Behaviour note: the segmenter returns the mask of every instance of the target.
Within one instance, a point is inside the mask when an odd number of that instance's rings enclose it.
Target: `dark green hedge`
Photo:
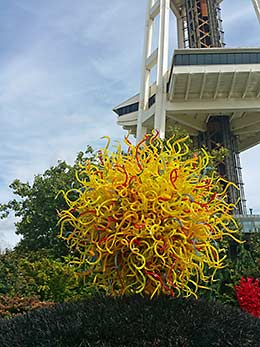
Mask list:
[[[182,299],[174,299],[162,296],[153,300],[136,296],[134,297],[125,297],[116,299],[100,297],[77,303],[64,303],[53,307],[42,309],[8,320],[0,320],[0,347],[41,347],[58,346],[62,347],[105,346],[117,347],[122,346],[179,346],[186,347],[215,346],[260,347],[260,320],[240,311],[236,308],[202,300]]]

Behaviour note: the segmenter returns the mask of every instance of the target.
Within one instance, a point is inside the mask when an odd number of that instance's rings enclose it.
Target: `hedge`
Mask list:
[[[65,347],[104,346],[108,347],[127,346],[173,346],[190,347],[227,346],[260,347],[260,320],[243,312],[238,308],[218,303],[192,299],[177,299],[161,296],[152,300],[136,296],[119,298],[97,297],[80,302],[59,304],[53,307],[40,309],[9,320],[0,320],[0,346],[5,347],[36,347]]]

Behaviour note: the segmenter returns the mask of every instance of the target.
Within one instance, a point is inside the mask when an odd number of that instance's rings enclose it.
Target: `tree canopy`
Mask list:
[[[35,176],[32,184],[22,182],[17,178],[10,184],[10,188],[17,197],[4,204],[0,204],[0,218],[6,218],[10,213],[14,213],[15,217],[20,217],[16,224],[16,233],[23,237],[17,246],[17,248],[23,251],[34,251],[42,249],[49,249],[52,256],[60,257],[67,254],[68,250],[66,244],[57,237],[59,232],[57,224],[58,220],[58,212],[66,207],[66,203],[62,194],[57,194],[62,190],[69,190],[78,187],[78,183],[75,177],[75,171],[87,160],[93,160],[93,150],[89,145],[85,152],[79,152],[73,165],[69,165],[64,161],[60,161],[55,165],[46,170],[43,174],[39,174]]]

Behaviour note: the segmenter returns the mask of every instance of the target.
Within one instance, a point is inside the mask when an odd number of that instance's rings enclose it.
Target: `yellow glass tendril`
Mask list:
[[[128,147],[127,153],[123,153],[119,144],[116,153],[109,150],[110,138],[106,137],[108,142],[106,147],[99,151],[97,162],[88,162],[75,174],[82,188],[62,193],[69,207],[60,213],[60,236],[68,242],[75,255],[72,262],[77,265],[88,264],[89,274],[94,274],[94,285],[104,288],[109,294],[118,295],[140,293],[153,297],[160,292],[171,295],[196,295],[198,288],[206,286],[214,277],[216,271],[224,266],[225,254],[218,244],[226,235],[234,237],[238,226],[232,215],[235,206],[226,202],[226,192],[233,183],[225,181],[214,172],[209,176],[205,175],[210,157],[204,149],[201,155],[189,155],[189,149],[185,142],[187,137],[176,140],[170,139],[164,146],[157,133],[155,130],[151,135],[146,135],[135,147],[126,136],[125,142]],[[73,200],[70,195],[74,194]]]

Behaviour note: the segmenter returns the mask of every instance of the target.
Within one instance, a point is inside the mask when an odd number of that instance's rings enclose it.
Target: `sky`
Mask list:
[[[139,91],[141,73],[142,53],[146,0],[94,0],[78,0],[74,2],[70,0],[7,0],[0,3],[0,157],[0,202],[3,203],[14,197],[8,185],[17,178],[24,182],[32,182],[34,175],[42,173],[59,160],[65,160],[71,164],[79,151],[84,150],[89,144],[96,150],[103,144],[101,137],[107,134],[114,141],[122,138],[125,133],[116,123],[116,118],[111,109]],[[260,28],[250,0],[225,0],[222,4],[222,15],[227,47],[260,47]],[[260,145],[241,154],[246,195],[248,208],[253,208],[254,212],[260,214],[260,159]],[[0,249],[13,246],[19,240],[15,232],[14,219],[11,217],[5,220],[0,220]],[[172,28],[171,47],[176,46],[175,28]]]

